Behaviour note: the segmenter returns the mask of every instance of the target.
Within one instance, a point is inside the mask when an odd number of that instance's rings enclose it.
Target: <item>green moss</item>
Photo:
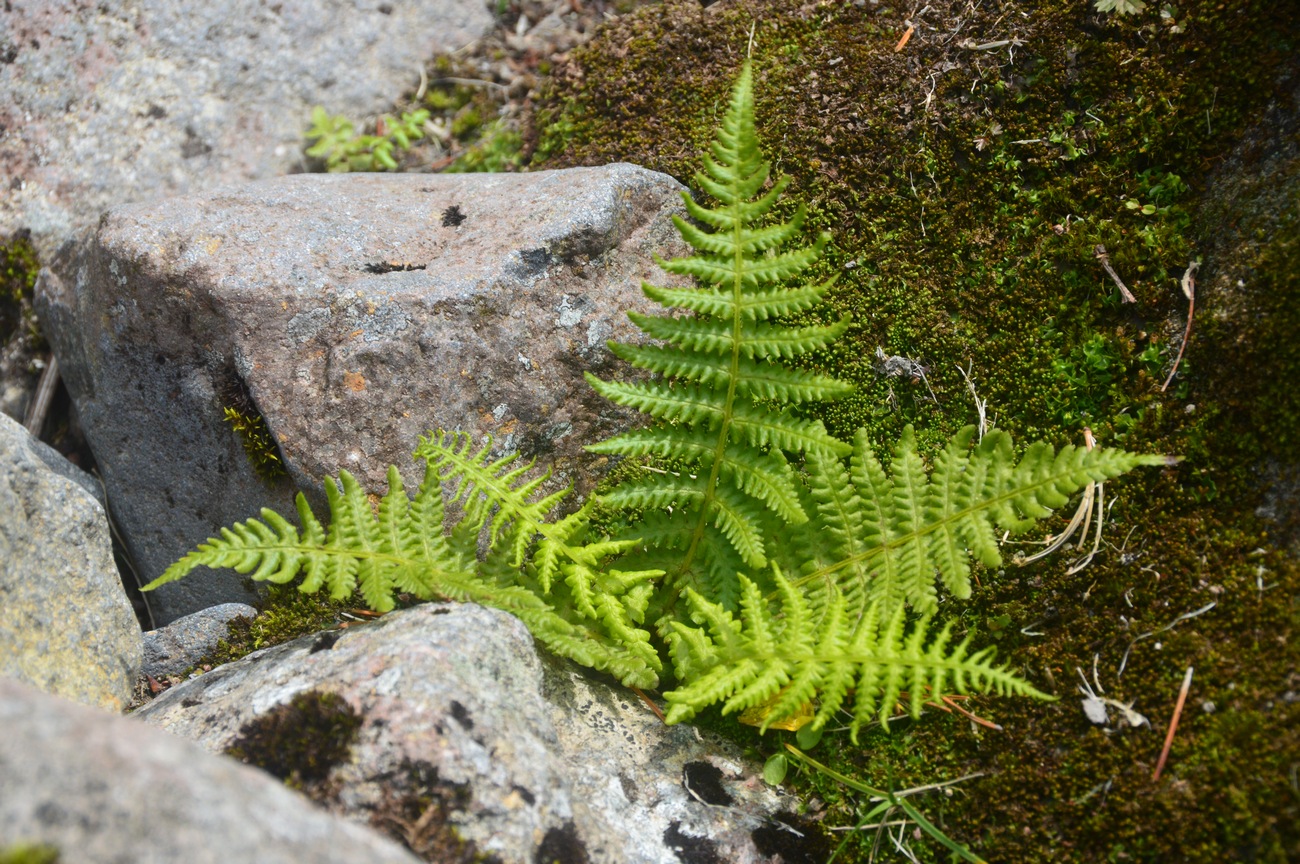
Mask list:
[[[224,750],[226,755],[259,768],[284,781],[289,787],[302,791],[319,801],[333,796],[327,781],[334,767],[348,759],[363,719],[340,695],[321,691],[307,691],[244,725],[237,738]]]
[[[0,848],[0,864],[58,864],[60,857],[60,853],[56,847],[45,844],[18,843]]]
[[[1300,463],[1300,278],[1300,194],[1294,141],[1285,136],[1237,145],[1270,104],[1291,105],[1285,72],[1300,40],[1300,9],[1265,1],[1179,3],[1177,32],[1153,5],[1137,16],[1095,16],[1080,2],[1043,2],[1021,11],[935,3],[902,51],[894,50],[915,7],[750,0],[701,9],[697,2],[668,3],[615,21],[554,74],[535,117],[526,147],[549,168],[630,160],[689,182],[753,28],[759,130],[771,156],[810,207],[810,231],[831,230],[836,241],[819,275],[839,277],[826,319],[854,315],[850,336],[811,362],[859,384],[856,396],[816,412],[842,437],[861,425],[886,449],[909,422],[929,448],[976,417],[961,369],[967,369],[993,420],[1020,440],[1078,441],[1086,425],[1105,443],[1184,456],[1180,466],[1107,484],[1106,544],[1089,568],[1070,576],[1063,560],[978,574],[981,584],[958,624],[1063,699],[1052,705],[988,698],[966,707],[1003,725],[994,733],[937,710],[851,749],[823,741],[817,757],[876,786],[908,787],[983,771],[950,796],[935,793],[918,805],[951,834],[993,861],[1277,861],[1300,858],[1300,795],[1293,778],[1300,709],[1290,692],[1299,663],[1300,570],[1279,547],[1292,538],[1254,514],[1263,503],[1299,510],[1282,486],[1266,502],[1261,475],[1289,476]],[[1076,698],[1077,666],[1090,671],[1095,655],[1106,694],[1134,704],[1157,728],[1104,732],[1087,721]],[[1187,306],[1178,281],[1194,258],[1203,259],[1192,338],[1171,386],[1160,390],[1181,342]],[[1192,692],[1161,781],[1150,779],[1186,667],[1196,667]],[[828,803],[827,825],[854,823],[859,802],[820,777],[804,775],[797,783]],[[926,378],[886,378],[876,370],[875,348],[917,359]],[[1132,646],[1122,678],[1117,668],[1133,640],[1213,601],[1215,609]],[[1093,253],[1098,244],[1139,302],[1125,305]],[[1239,178],[1226,194],[1211,185],[1224,172]],[[938,849],[918,840],[921,860],[944,860]],[[776,741],[749,739],[763,756],[777,751]],[[872,837],[853,852],[865,861]]]
[[[0,342],[7,341],[14,336],[27,340],[34,346],[39,339],[38,325],[32,306],[32,293],[41,265],[27,232],[19,232],[6,239],[0,239]]]
[[[468,148],[446,169],[445,173],[500,172],[517,170],[522,160],[522,136],[502,120],[496,120],[483,129],[478,142]]]
[[[304,594],[291,585],[266,585],[258,614],[252,618],[236,618],[229,624],[227,638],[218,642],[216,649],[197,664],[197,668],[211,668],[238,660],[250,653],[311,634],[338,627],[344,613],[352,605],[351,598],[343,601],[332,601],[326,593]]]
[[[273,482],[287,476],[278,448],[263,417],[258,413],[245,413],[231,407],[223,408],[224,420],[240,437],[246,456],[257,474],[266,482]]]

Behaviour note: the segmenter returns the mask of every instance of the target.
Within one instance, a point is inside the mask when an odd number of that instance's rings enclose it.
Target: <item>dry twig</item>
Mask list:
[[[1104,245],[1099,244],[1094,247],[1095,256],[1105,271],[1113,281],[1121,293],[1123,302],[1130,303],[1137,303],[1136,298],[1122,281],[1110,263],[1106,249]]]
[[[51,353],[38,383],[37,389],[28,408],[24,421],[24,426],[33,437],[39,438],[60,379],[60,372],[57,357]]]

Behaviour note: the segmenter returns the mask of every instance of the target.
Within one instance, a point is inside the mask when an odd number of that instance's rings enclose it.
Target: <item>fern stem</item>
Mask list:
[[[689,571],[699,545],[704,536],[720,472],[729,438],[738,386],[743,332],[742,302],[743,298],[743,273],[745,254],[742,244],[743,224],[738,218],[732,225],[733,243],[733,265],[732,288],[733,303],[731,348],[729,381],[722,419],[700,510],[691,541],[675,576],[679,578]]]

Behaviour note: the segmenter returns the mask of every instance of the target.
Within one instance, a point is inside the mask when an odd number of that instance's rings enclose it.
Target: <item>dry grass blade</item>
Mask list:
[[[1181,282],[1182,291],[1189,301],[1186,326],[1176,359],[1168,376],[1161,388],[1161,392],[1165,392],[1176,374],[1191,334],[1195,300],[1195,274],[1200,264],[1198,260],[1189,263]]]

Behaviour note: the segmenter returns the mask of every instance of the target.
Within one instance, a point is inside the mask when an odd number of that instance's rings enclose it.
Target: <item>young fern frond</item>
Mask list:
[[[564,492],[529,501],[542,480],[524,480],[524,468],[511,468],[512,458],[488,462],[489,444],[472,455],[466,438],[439,434],[422,439],[416,454],[427,461],[424,480],[413,500],[408,497],[396,468],[389,467],[389,489],[376,511],[350,473],[325,482],[331,521],[326,529],[301,494],[296,498],[301,532],[273,510],[227,529],[172,565],[144,591],[180,579],[198,567],[231,568],[257,581],[288,582],[303,574],[300,590],[310,594],[325,588],[338,601],[358,591],[372,610],[385,613],[395,607],[395,592],[406,592],[425,600],[438,598],[475,602],[515,614],[553,652],[612,673],[631,686],[655,687],[662,664],[645,630],[639,629],[658,570],[620,571],[606,568],[606,559],[629,548],[629,541],[581,543],[588,516],[581,510],[553,524],[545,519]],[[445,526],[442,483],[457,484],[452,499],[461,503],[465,515],[455,526]],[[478,538],[486,528],[489,536],[489,561],[477,561]],[[564,579],[564,596],[548,596],[556,573]],[[530,542],[541,534],[534,563],[525,558]],[[529,579],[520,568],[529,562]]]
[[[779,283],[802,274],[820,257],[828,238],[822,234],[813,246],[777,251],[801,232],[806,212],[800,206],[790,222],[764,226],[757,224],[775,204],[789,181],[780,179],[761,195],[770,171],[759,150],[754,124],[751,70],[747,63],[735,87],[719,134],[695,179],[698,187],[721,203],[709,209],[683,194],[688,213],[712,232],[674,218],[679,232],[699,254],[658,263],[668,272],[695,277],[700,288],[674,289],[643,285],[645,294],[662,305],[694,312],[694,317],[629,315],[638,328],[667,344],[647,347],[610,343],[611,351],[636,367],[663,377],[650,383],[626,384],[586,377],[601,396],[649,415],[659,423],[588,447],[595,452],[633,457],[650,455],[673,460],[682,470],[622,486],[604,500],[616,506],[671,514],[667,520],[660,516],[648,542],[664,554],[649,559],[668,570],[674,585],[692,585],[731,606],[739,596],[733,563],[756,569],[765,567],[769,552],[764,509],[790,525],[805,521],[795,478],[780,451],[832,457],[847,454],[848,447],[828,434],[819,422],[802,420],[766,406],[771,401],[790,405],[845,396],[851,386],[835,379],[782,365],[782,361],[821,349],[844,332],[849,322],[795,328],[770,322],[773,317],[798,313],[820,302],[830,283],[785,289]]]
[[[843,595],[832,586],[820,615],[811,606],[807,597],[776,571],[774,575],[779,601],[774,612],[755,583],[742,576],[739,616],[689,589],[685,593],[694,620],[703,623],[703,629],[675,622],[673,653],[677,676],[688,684],[664,694],[669,704],[668,723],[687,720],[704,707],[721,702],[724,714],[765,706],[763,730],[799,713],[808,702],[819,702],[812,727],[820,729],[842,708],[848,706],[853,741],[862,725],[877,717],[884,726],[903,692],[908,693],[912,716],[919,717],[923,701],[939,701],[946,693],[987,692],[1051,699],[1006,669],[993,664],[993,648],[970,653],[967,639],[953,646],[950,624],[934,636],[927,616],[908,626],[902,606],[886,617],[877,601],[861,615],[850,614]]]
[[[1043,441],[1033,444],[1017,462],[1009,435],[995,429],[972,449],[976,429],[970,426],[956,434],[937,458],[930,474],[918,456],[912,427],[906,427],[897,445],[888,471],[880,464],[863,430],[858,431],[847,471],[841,461],[813,456],[809,461],[809,485],[816,507],[801,532],[804,548],[820,548],[805,564],[795,583],[816,595],[833,587],[847,598],[851,615],[861,615],[870,604],[878,602],[885,617],[906,604],[926,616],[937,611],[936,575],[951,595],[961,600],[970,597],[970,556],[992,568],[1002,563],[997,541],[999,530],[1019,534],[1067,502],[1069,496],[1093,482],[1112,478],[1141,465],[1168,465],[1167,457],[1135,454],[1115,449],[1066,446],[1057,451]]]

